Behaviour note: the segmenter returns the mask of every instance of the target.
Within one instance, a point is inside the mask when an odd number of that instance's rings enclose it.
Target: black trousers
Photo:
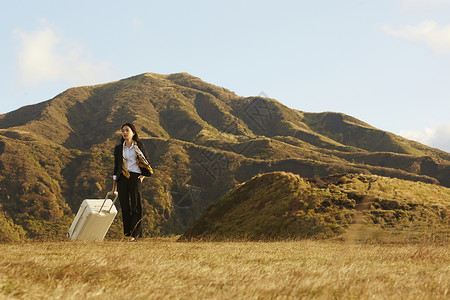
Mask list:
[[[136,173],[130,172],[130,178],[126,178],[125,176],[120,176],[117,183],[117,187],[119,198],[120,205],[122,210],[123,226],[125,236],[142,237],[142,218],[141,195],[140,190],[141,182],[139,178],[138,178],[140,174]]]

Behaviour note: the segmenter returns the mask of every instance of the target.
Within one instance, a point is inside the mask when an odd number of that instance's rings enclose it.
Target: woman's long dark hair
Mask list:
[[[121,129],[126,126],[130,127],[130,128],[133,132],[134,133],[133,138],[134,141],[139,142],[140,140],[137,132],[135,126],[131,123],[126,123],[121,126]],[[121,138],[121,143],[125,142],[124,141],[124,139],[122,136]]]

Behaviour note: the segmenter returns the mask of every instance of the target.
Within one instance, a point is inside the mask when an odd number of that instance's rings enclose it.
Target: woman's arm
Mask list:
[[[147,159],[148,162],[150,162],[150,161],[147,154],[146,150],[142,142],[140,141],[139,140],[138,146],[141,151],[146,159]]]
[[[114,162],[113,179],[113,183],[112,192],[115,194],[113,195],[117,195],[117,176],[119,167],[118,158],[118,149],[117,145],[114,150]]]
[[[114,166],[113,175],[117,176],[119,172],[119,146],[116,146],[114,149]],[[122,156],[122,153],[120,153],[120,156]]]
[[[148,156],[145,148],[142,142],[140,140],[137,144],[142,153],[149,164],[150,164],[150,159],[149,161]],[[145,177],[144,175],[140,175],[139,177],[141,181],[142,182]],[[152,170],[151,173],[148,173],[150,174],[145,176],[150,176],[153,172]],[[143,172],[146,171],[148,170],[143,170]],[[151,166],[150,167],[151,169]],[[142,168],[141,169],[142,171]]]

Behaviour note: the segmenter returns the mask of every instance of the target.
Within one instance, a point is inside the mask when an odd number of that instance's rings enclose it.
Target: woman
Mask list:
[[[136,241],[137,238],[142,236],[142,228],[141,224],[142,216],[141,200],[140,185],[145,176],[150,176],[153,171],[148,161],[144,146],[140,141],[136,130],[133,124],[129,123],[125,123],[121,128],[122,134],[121,143],[114,148],[114,157],[115,161],[113,179],[113,193],[118,196],[122,211],[124,235],[130,237],[130,241]]]

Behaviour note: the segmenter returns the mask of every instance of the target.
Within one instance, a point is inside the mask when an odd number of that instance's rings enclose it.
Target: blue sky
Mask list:
[[[70,87],[110,82],[146,72],[165,74],[187,72],[213,84],[227,88],[242,96],[248,96],[264,94],[279,101],[289,107],[308,112],[336,111],[351,115],[380,129],[392,132],[450,152],[450,0],[378,0],[257,1],[249,0],[208,1],[137,1],[97,1],[93,0],[65,1],[3,1],[0,23],[1,53],[0,85],[1,113],[5,113],[23,106],[48,100]]]

